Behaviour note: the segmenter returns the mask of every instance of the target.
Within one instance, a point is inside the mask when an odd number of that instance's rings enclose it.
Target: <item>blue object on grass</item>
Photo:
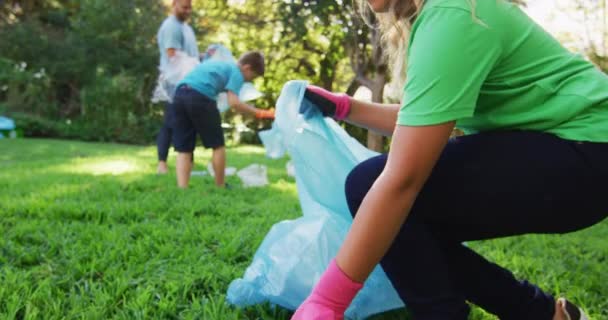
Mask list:
[[[267,302],[295,310],[309,294],[331,260],[336,254],[343,241],[352,221],[343,189],[346,177],[353,167],[376,153],[367,149],[350,136],[332,119],[323,117],[315,108],[304,108],[310,111],[305,117],[298,112],[302,103],[311,103],[303,98],[307,81],[291,81],[286,83],[277,102],[276,117],[272,129],[259,133],[268,154],[279,156],[286,148],[295,167],[297,188],[303,214],[299,219],[279,222],[272,227],[255,254],[252,262],[241,279],[236,279],[230,284],[227,295],[228,302],[238,306],[245,306]],[[363,319],[375,314],[403,307],[403,303],[380,266],[377,266],[346,312],[346,317],[350,319]]]
[[[14,131],[16,127],[14,121],[11,119],[6,117],[0,116],[0,139],[3,139],[7,137],[14,138],[16,137],[16,132]]]
[[[0,130],[8,130],[6,131],[14,130],[15,128],[15,124],[13,120],[9,118],[1,116],[0,117]]]

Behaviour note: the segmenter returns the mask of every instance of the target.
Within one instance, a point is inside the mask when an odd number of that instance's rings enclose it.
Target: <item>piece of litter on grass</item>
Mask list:
[[[228,167],[226,168],[225,169],[225,176],[234,176],[237,171],[238,170],[234,167]],[[207,168],[209,174],[213,177],[215,177],[215,174],[211,163],[208,163]]]
[[[288,176],[292,177],[296,177],[295,168],[292,161],[288,161],[286,165],[286,169]]]
[[[269,184],[267,176],[267,167],[263,165],[257,164],[252,164],[238,171],[237,175],[241,180],[244,187],[258,187],[265,186]]]

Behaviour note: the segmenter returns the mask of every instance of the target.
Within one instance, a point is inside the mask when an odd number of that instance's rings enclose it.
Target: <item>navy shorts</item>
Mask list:
[[[195,149],[196,137],[197,132],[201,139],[204,147],[214,149],[225,146],[223,131],[221,125],[221,117],[215,101],[186,85],[182,85],[177,90],[174,98],[172,112],[174,113],[171,126],[173,130],[173,144],[177,152],[191,152]]]

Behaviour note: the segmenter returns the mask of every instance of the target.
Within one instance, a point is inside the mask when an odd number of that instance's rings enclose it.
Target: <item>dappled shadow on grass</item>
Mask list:
[[[215,188],[211,177],[193,178],[190,190],[176,189],[174,175],[156,176],[152,164],[140,170],[118,175],[96,175],[79,167],[125,157],[125,161],[143,163],[141,156],[111,151],[74,156],[66,146],[61,153],[48,146],[22,158],[11,156],[15,163],[9,165],[11,172],[0,175],[0,185],[8,187],[0,196],[1,219],[0,224],[0,268],[4,291],[0,290],[0,301],[7,301],[9,292],[19,293],[17,301],[26,301],[31,309],[50,316],[77,317],[84,314],[105,318],[147,314],[153,317],[174,318],[189,314],[196,317],[218,315],[212,308],[219,308],[231,314],[228,318],[239,319],[241,311],[207,303],[209,297],[223,297],[229,284],[234,278],[241,277],[263,237],[274,223],[301,215],[294,187],[284,171],[285,160],[271,161],[250,151],[228,150],[236,166],[245,166],[252,162],[268,164],[270,187],[227,190]],[[11,306],[22,311],[23,304],[15,303]],[[57,151],[45,160],[42,154]],[[135,152],[150,153],[134,147]]]
[[[101,211],[110,206],[115,205],[136,195],[122,191],[140,185],[145,185],[149,188],[154,188],[154,185],[142,183],[142,177],[133,175],[126,177],[92,177],[86,174],[47,173],[45,174],[33,174],[22,176],[18,180],[4,183],[9,187],[0,196],[1,205],[6,210],[5,214],[14,213],[24,217],[48,218],[54,216],[65,218],[72,216],[70,213],[78,212],[80,216],[87,216],[90,211]]]
[[[12,161],[16,160],[21,161],[37,160],[41,159],[46,160],[50,160],[56,158],[118,155],[131,152],[135,149],[142,148],[129,145],[100,143],[93,143],[65,140],[43,139],[31,139],[6,139],[0,140],[0,144],[3,151],[0,155],[0,161]]]
[[[4,237],[13,245],[5,247],[3,265],[15,268],[16,274],[4,284],[9,291],[36,286],[40,282],[55,300],[63,301],[63,308],[47,311],[44,305],[29,293],[25,293],[21,298],[51,315],[67,314],[91,308],[101,308],[104,316],[131,314],[139,310],[146,310],[150,315],[176,317],[175,312],[188,312],[193,310],[193,304],[203,301],[209,296],[223,296],[231,280],[241,275],[266,231],[275,221],[264,208],[247,208],[240,200],[228,211],[213,201],[200,201],[188,206],[191,211],[171,210],[151,218],[146,209],[130,208],[135,214],[123,222],[120,214],[107,219],[91,219],[81,214],[83,204],[68,208],[54,216],[21,218]],[[215,314],[206,303],[199,312]],[[188,198],[197,191],[178,191]],[[98,214],[112,216],[111,210],[103,209]],[[255,198],[250,198],[251,204],[255,207]],[[75,215],[83,218],[74,220]],[[239,311],[231,310],[236,315]]]

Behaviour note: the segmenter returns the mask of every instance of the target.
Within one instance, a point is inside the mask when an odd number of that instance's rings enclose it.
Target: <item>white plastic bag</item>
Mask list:
[[[226,167],[225,170],[225,176],[232,176],[236,173],[237,169],[233,167]],[[209,162],[207,166],[208,173],[213,177],[215,177],[215,173],[211,162]]]
[[[198,58],[192,57],[181,51],[176,51],[175,55],[171,57],[165,67],[161,69],[156,88],[151,101],[155,103],[163,101],[172,102],[176,87],[179,82],[200,63]]]
[[[256,89],[251,82],[244,82],[239,93],[239,100],[244,102],[245,101],[249,101],[257,99],[264,95]],[[221,92],[223,93],[218,94],[217,101],[217,107],[219,111],[223,113],[229,109],[229,106],[226,92]]]
[[[269,184],[267,176],[267,167],[263,165],[257,164],[252,164],[242,169],[237,172],[237,175],[241,180],[244,187],[258,187],[265,186]]]
[[[288,161],[286,165],[286,169],[288,176],[292,177],[296,177],[295,167],[294,166],[292,161]]]

